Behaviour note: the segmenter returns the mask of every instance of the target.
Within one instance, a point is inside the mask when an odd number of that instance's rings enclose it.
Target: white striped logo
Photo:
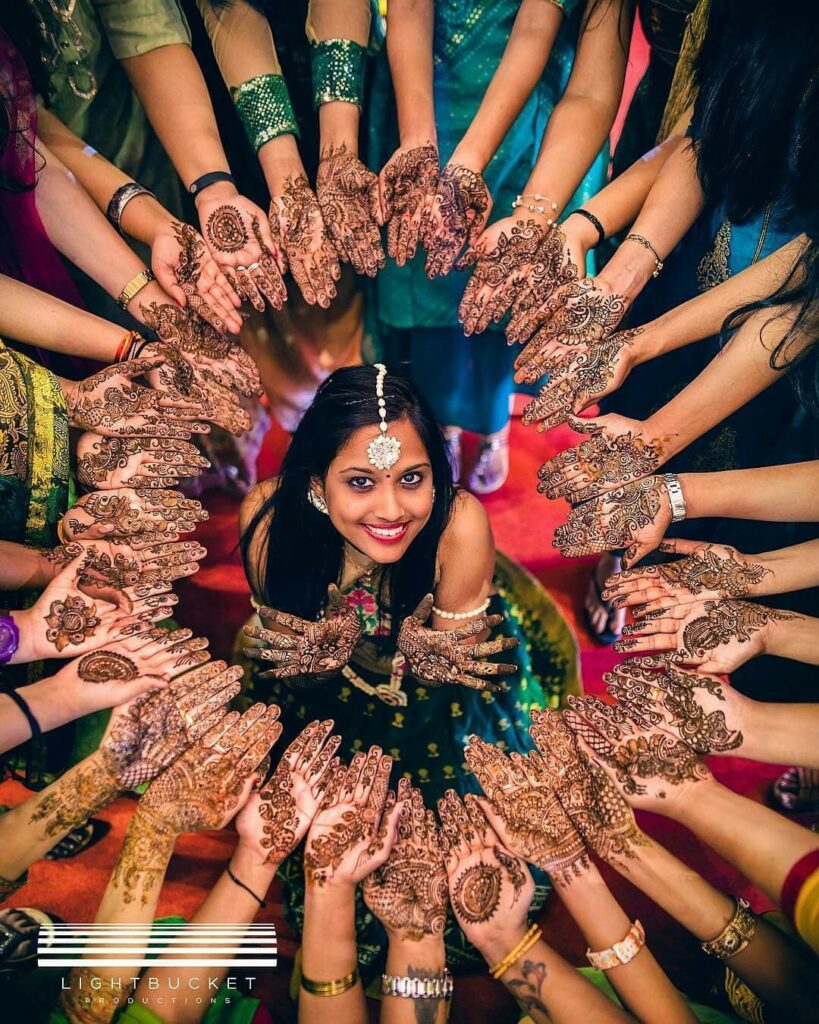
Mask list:
[[[272,923],[239,925],[167,923],[145,924],[75,924],[55,923],[41,926],[38,937],[38,966],[61,968],[81,966],[119,968],[154,966],[163,967],[245,968],[277,966],[277,943],[275,927]]]

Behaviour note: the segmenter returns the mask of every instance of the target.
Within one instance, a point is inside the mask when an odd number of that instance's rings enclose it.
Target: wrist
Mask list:
[[[159,235],[166,232],[176,219],[156,198],[151,195],[143,193],[130,200],[126,206],[120,218],[120,227],[124,234],[151,247]]]
[[[501,961],[520,943],[527,931],[527,925],[525,921],[520,925],[507,928],[482,936],[469,936],[470,940],[477,948],[489,966],[493,966]]]
[[[238,190],[234,183],[227,181],[219,181],[210,185],[195,196],[194,201],[197,211],[201,210],[203,202],[219,201],[228,202],[232,199],[236,198],[239,194]]]
[[[267,859],[264,854],[240,839],[229,863],[230,869],[255,891],[267,890],[281,861]],[[255,883],[259,883],[257,888]]]
[[[126,308],[128,313],[141,323],[146,323],[143,307],[147,307],[150,303],[154,303],[160,306],[165,305],[171,305],[178,307],[177,303],[166,293],[159,283],[154,280],[141,289],[128,304]]]
[[[661,325],[659,320],[640,326],[637,330],[639,332],[630,339],[630,346],[629,357],[632,367],[648,362],[663,354]]]
[[[456,148],[447,162],[449,164],[458,164],[482,175],[489,161],[485,156],[478,148],[471,145],[464,140]]]
[[[431,145],[437,147],[437,132],[434,124],[430,125],[425,124],[410,128],[405,131],[399,131],[399,148],[403,150],[408,150]]]
[[[359,119],[360,115],[358,107],[354,104],[341,101],[332,101],[321,105],[319,109],[320,139],[320,151],[323,157],[328,148],[338,149],[342,144],[351,155],[358,156]]]
[[[258,158],[271,196],[280,194],[285,182],[289,178],[306,177],[295,136],[291,134],[284,134],[272,139],[261,146],[258,151]]]
[[[387,973],[399,973],[406,969],[407,964],[423,967],[436,968],[445,966],[446,956],[443,934],[437,935],[425,935],[418,940],[407,938],[402,931],[386,928],[388,940]]]
[[[629,306],[652,278],[656,265],[650,253],[638,246],[629,244],[628,251],[624,252],[622,246],[617,250],[612,258],[597,276],[597,280],[602,281],[613,292],[623,297]]]

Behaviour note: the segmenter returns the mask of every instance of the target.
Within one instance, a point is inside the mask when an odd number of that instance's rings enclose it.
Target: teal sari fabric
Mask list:
[[[501,428],[507,421],[515,349],[507,347],[497,324],[481,336],[466,339],[456,316],[467,278],[455,269],[448,276],[431,281],[424,274],[424,254],[420,254],[403,269],[389,261],[372,286],[368,328],[372,332],[376,353],[395,369],[410,363],[413,377],[429,399],[439,419],[487,434]],[[435,113],[441,162],[446,162],[471,123],[503,54],[520,3],[515,0],[438,0],[435,5],[433,53]],[[547,68],[484,174],[494,202],[492,221],[509,216],[514,197],[522,191],[534,165],[549,118],[565,88],[571,72],[584,5],[576,0],[563,0],[564,22],[554,42]],[[381,168],[397,146],[396,114],[386,59],[376,66],[369,126],[369,164]],[[606,179],[608,150],[606,146],[596,159],[568,207],[578,206],[602,187]],[[439,358],[446,347],[447,367],[443,370]]]

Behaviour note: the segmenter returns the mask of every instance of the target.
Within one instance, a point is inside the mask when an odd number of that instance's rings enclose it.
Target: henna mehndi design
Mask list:
[[[206,226],[206,234],[211,245],[220,252],[233,253],[240,251],[248,245],[249,237],[240,212],[237,208],[229,204],[225,204],[218,207],[209,215]]]
[[[62,652],[66,647],[73,645],[81,645],[93,637],[101,621],[96,613],[96,605],[92,602],[86,602],[79,596],[68,594],[64,600],[52,601],[48,615],[44,616],[47,627],[46,640],[53,644],[58,652]]]
[[[646,477],[615,489],[570,509],[566,524],[562,524],[556,529],[553,544],[566,557],[577,557],[625,548],[630,548],[639,532],[657,525],[661,511],[668,511],[667,495],[661,479],[657,477]]]
[[[140,672],[134,662],[124,655],[111,651],[98,651],[86,655],[81,658],[77,667],[78,676],[84,681],[91,683],[127,682],[137,678]]]
[[[431,212],[427,211],[421,227],[421,240],[428,254],[425,267],[428,278],[444,276],[453,268],[460,253],[465,244],[473,245],[484,228],[491,208],[491,198],[485,182],[481,174],[458,164],[447,164],[441,172]]]
[[[327,235],[318,201],[305,176],[301,174],[286,177],[280,196],[272,197],[269,217],[273,236],[286,257],[292,275],[306,301],[311,304],[317,302],[325,308],[336,294],[335,281],[340,275],[335,248]]]
[[[343,261],[351,263],[356,272],[372,277],[384,266],[385,260],[377,220],[378,206],[378,178],[342,143],[336,147],[330,146],[322,151],[316,178],[316,194],[326,228],[336,247],[338,255]]]
[[[414,258],[421,231],[421,215],[425,202],[435,194],[439,176],[439,159],[437,146],[429,144],[398,153],[388,162],[383,171],[383,195],[387,213],[388,253],[400,267]]]

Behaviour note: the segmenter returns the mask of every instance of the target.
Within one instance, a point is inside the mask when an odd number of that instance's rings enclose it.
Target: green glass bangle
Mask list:
[[[286,84],[283,76],[279,74],[266,74],[257,76],[231,89],[231,95],[250,141],[256,151],[267,142],[283,134],[292,134],[298,137],[299,132]]]
[[[363,99],[364,72],[366,56],[366,48],[352,40],[344,39],[328,39],[313,45],[311,53],[312,76],[314,103],[316,109],[326,103],[336,101],[352,103],[361,108]]]

